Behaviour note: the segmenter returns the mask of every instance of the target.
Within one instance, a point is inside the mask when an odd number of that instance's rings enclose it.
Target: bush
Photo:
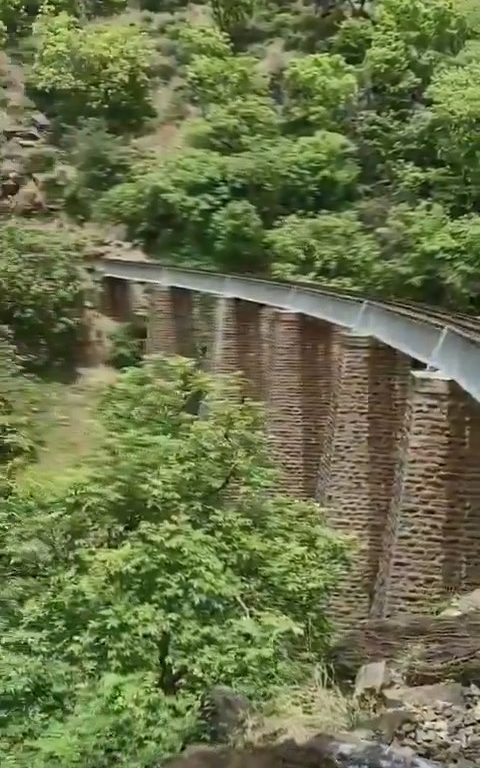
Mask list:
[[[271,249],[273,274],[284,279],[297,279],[301,277],[337,288],[371,291],[376,285],[376,273],[379,268],[380,250],[375,237],[364,228],[354,213],[344,213],[334,214],[324,213],[315,217],[289,216],[268,233],[268,243]]]
[[[81,128],[73,132],[70,138],[69,144],[71,148],[69,159],[75,168],[75,175],[66,186],[65,193],[65,203],[67,211],[74,216],[89,219],[95,206],[98,194],[103,192],[125,180],[135,159],[135,152],[126,144],[125,140],[118,137],[109,132],[103,120],[92,118],[83,122]]]
[[[195,26],[187,24],[182,24],[169,29],[169,36],[173,37],[177,42],[178,49],[177,54],[180,61],[184,63],[190,62],[194,57],[198,55],[224,59],[232,55],[232,48],[228,36],[215,26]]]
[[[44,6],[48,5],[49,10],[55,14],[63,12],[80,17],[106,16],[120,12],[125,9],[128,0],[50,0],[46,3],[42,0],[0,0],[0,21],[4,23],[9,32],[24,29],[41,11]]]
[[[221,267],[235,271],[263,272],[266,266],[264,242],[264,231],[261,219],[253,205],[246,200],[230,201],[224,208],[213,214],[210,226],[210,231],[216,263]]]
[[[194,146],[204,147],[226,154],[231,154],[251,149],[258,139],[277,137],[280,132],[280,121],[278,113],[272,100],[267,97],[255,96],[246,96],[241,98],[237,97],[224,104],[212,105],[206,109],[204,118],[198,120],[192,124],[187,135]]]
[[[63,12],[54,17],[45,12],[34,26],[34,39],[36,43],[36,52],[29,85],[48,111],[67,123],[76,123],[82,118],[95,116],[104,118],[110,127],[123,130],[136,127],[153,113],[150,97],[150,73],[152,62],[152,48],[148,37],[137,27],[129,25],[102,25],[82,26],[75,18]]]
[[[110,341],[110,347],[109,364],[118,369],[140,365],[144,351],[144,328],[135,323],[121,325],[111,334]]]
[[[8,224],[0,228],[0,324],[10,328],[15,342],[30,367],[41,368],[49,365],[70,363],[74,357],[81,319],[83,288],[80,259],[81,255],[80,243],[66,233],[45,230],[31,226]]]

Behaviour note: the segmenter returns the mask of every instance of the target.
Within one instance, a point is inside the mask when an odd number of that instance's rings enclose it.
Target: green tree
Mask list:
[[[326,129],[336,129],[350,113],[356,100],[358,87],[355,72],[340,55],[316,54],[292,60],[285,71],[286,116],[294,125],[302,128],[310,126]]]
[[[80,260],[81,248],[79,242],[67,233],[51,231],[24,225],[7,224],[0,227],[0,323],[11,329],[15,343],[30,365],[36,367],[71,361],[75,351],[81,316],[83,285]]]
[[[269,467],[259,408],[248,400],[240,402],[240,382],[233,380],[215,381],[198,370],[194,362],[153,360],[141,367],[127,370],[105,394],[100,410],[105,437],[99,452],[91,458],[88,474],[61,498],[11,496],[0,512],[1,572],[9,577],[14,606],[9,610],[9,626],[0,639],[0,667],[9,671],[0,684],[0,753],[15,755],[17,767],[53,768],[73,763],[79,767],[125,765],[145,768],[192,738],[199,698],[212,683],[232,685],[258,701],[275,694],[278,687],[301,682],[312,659],[323,655],[329,635],[323,605],[345,561],[345,543],[326,529],[317,505],[271,495],[276,476]]]
[[[255,0],[210,0],[213,16],[220,29],[227,33],[233,37],[243,28],[244,28],[253,15],[255,10]]]
[[[13,342],[13,334],[9,328],[0,326],[0,498],[4,498],[7,493],[11,492],[13,479],[19,466],[33,458],[37,438],[32,422],[32,404],[34,400],[34,391],[33,381],[24,374],[22,362]]]
[[[232,55],[232,47],[228,36],[220,29],[216,26],[212,25],[195,25],[184,23],[169,29],[169,36],[173,38],[177,43],[177,55],[181,63],[188,63],[196,56],[206,56],[212,58],[218,58],[225,59]]]
[[[464,17],[457,9],[454,0],[384,0],[379,7],[377,23],[374,28],[371,45],[366,55],[364,69],[366,81],[377,108],[388,108],[403,109],[411,106],[412,100],[417,99],[422,90],[428,83],[436,66],[450,56],[458,53],[465,41],[467,34],[467,25]]]
[[[478,277],[480,266],[479,235],[480,225],[478,216],[467,216],[457,219],[450,219],[446,211],[438,204],[423,203],[413,207],[404,204],[392,207],[384,227],[379,230],[378,235],[381,240],[384,259],[382,274],[384,292],[394,296],[407,296],[415,300],[465,309],[475,309],[478,305]]]
[[[104,195],[98,206],[98,213],[101,219],[126,224],[129,236],[139,239],[149,249],[173,257],[200,260],[206,255],[211,260],[211,242],[208,234],[210,219],[213,213],[229,201],[231,195],[229,179],[229,159],[217,153],[208,150],[190,149],[184,152],[165,159],[152,168],[141,165],[133,171],[131,180],[116,186]]]
[[[40,16],[34,27],[34,38],[36,49],[30,80],[30,85],[34,93],[51,113],[66,123],[75,123],[84,117],[98,116],[103,117],[111,127],[123,130],[134,127],[153,114],[150,97],[150,73],[152,61],[152,50],[149,39],[138,27],[125,24],[111,25],[81,25],[76,18],[64,13],[53,16],[46,12]]]
[[[66,210],[75,217],[90,218],[98,195],[125,180],[137,157],[135,151],[121,138],[109,132],[103,120],[92,118],[83,122],[81,127],[71,133],[68,143],[70,161],[74,167],[75,173],[66,185],[65,192],[65,200]]]
[[[189,140],[194,146],[203,147],[226,154],[232,154],[251,149],[256,141],[267,138],[272,139],[280,134],[280,120],[278,112],[272,100],[266,97],[258,96],[233,97],[228,103],[209,106],[205,111],[203,119],[199,119],[191,125],[188,134]]]
[[[47,6],[50,11],[57,14],[63,11],[78,17],[90,17],[115,14],[124,10],[127,4],[127,0],[49,0],[45,2],[41,0],[0,0],[0,19],[6,26],[9,32],[28,29],[32,21],[41,12],[43,7]]]
[[[244,153],[231,160],[231,185],[237,192],[241,191],[256,207],[268,227],[279,217],[297,211],[315,211],[327,208],[334,208],[354,198],[356,194],[359,171],[355,156],[355,148],[348,139],[340,134],[324,131],[317,131],[313,135],[296,138],[283,137],[276,141],[257,142],[248,153]]]
[[[311,136],[252,142],[251,150],[229,157],[207,150],[188,150],[162,162],[157,170],[139,170],[132,180],[108,191],[99,204],[99,213],[103,218],[126,224],[130,235],[139,239],[154,252],[192,261],[211,260],[221,253],[213,247],[211,222],[213,216],[230,201],[244,199],[254,207],[243,206],[243,215],[259,215],[264,225],[270,226],[276,218],[299,209],[308,211],[338,206],[344,200],[355,196],[359,169],[354,157],[354,148],[346,138],[338,134],[320,131]]]
[[[480,143],[478,133],[480,122],[480,97],[477,83],[480,75],[480,61],[474,61],[464,66],[455,66],[443,68],[435,74],[427,93],[431,101],[427,134],[434,144],[436,160],[450,171],[450,201],[454,206],[460,202],[460,208],[468,209],[476,208],[479,200],[480,164]]]
[[[24,17],[24,7],[25,5],[24,0],[0,0],[0,19],[6,31],[14,31],[19,26],[20,26]]]
[[[273,272],[276,276],[288,279],[305,279],[341,289],[368,291],[376,286],[376,273],[380,268],[380,250],[374,236],[366,230],[359,219],[354,213],[323,213],[314,217],[304,217],[293,214],[282,221],[268,234],[268,243],[272,252]]]
[[[232,100],[254,95],[259,96],[266,96],[268,92],[268,81],[265,75],[260,71],[258,60],[250,56],[212,57],[204,55],[196,55],[187,67],[187,86],[191,99],[203,109],[210,107],[211,105],[226,104]]]
[[[258,273],[264,270],[266,265],[266,256],[264,244],[264,231],[262,221],[254,206],[246,200],[233,200],[213,214],[210,226],[210,233],[215,259],[218,265],[234,271],[240,271],[247,270]]]

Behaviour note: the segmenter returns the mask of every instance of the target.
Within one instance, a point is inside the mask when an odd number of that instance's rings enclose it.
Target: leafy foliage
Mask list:
[[[35,49],[29,88],[39,106],[53,116],[57,137],[65,133],[61,125],[82,125],[62,155],[75,170],[63,186],[66,211],[82,221],[90,218],[124,224],[128,233],[152,254],[170,261],[318,279],[335,286],[399,296],[475,309],[479,306],[475,269],[475,249],[465,258],[464,241],[469,227],[475,240],[479,195],[477,83],[480,63],[480,27],[476,6],[468,0],[383,0],[370,4],[340,1],[293,5],[280,0],[269,2],[214,0],[201,13],[186,14],[184,1],[140,3],[152,12],[140,15],[136,22],[89,20],[100,15],[99,3],[55,0],[40,11],[33,29]],[[144,129],[157,102],[167,124],[151,138],[142,137],[143,155],[116,135]],[[421,254],[403,247],[424,225],[432,238],[428,248],[422,235]],[[440,216],[450,250],[433,253],[441,241],[428,227]],[[14,19],[21,0],[4,0],[3,11]],[[174,156],[163,150],[164,133],[173,137]],[[123,0],[101,5],[106,14],[121,9]],[[39,3],[22,6],[31,20],[38,14]],[[157,77],[165,82],[158,93],[152,88]]]
[[[216,382],[198,370],[194,362],[153,360],[139,368],[129,368],[105,394],[100,413],[105,432],[104,444],[91,459],[88,473],[70,489],[55,497],[12,494],[0,510],[0,571],[10,586],[4,612],[8,623],[0,641],[1,715],[0,754],[15,758],[18,768],[75,765],[79,767],[125,765],[146,768],[193,737],[200,695],[213,683],[232,684],[256,700],[273,695],[278,686],[301,680],[312,657],[322,653],[329,634],[322,607],[345,559],[345,544],[326,529],[316,505],[271,496],[275,476],[269,466],[258,407],[248,401],[239,404],[239,381]]]
[[[66,185],[65,194],[65,203],[67,211],[76,217],[91,218],[97,195],[120,183],[127,177],[136,155],[129,146],[125,146],[124,140],[108,131],[104,121],[94,118],[83,122],[81,127],[72,133],[69,143],[71,145],[70,160],[75,169],[75,173]]]
[[[257,60],[250,56],[211,57],[199,54],[193,57],[187,68],[187,85],[194,101],[204,109],[214,104],[227,104],[230,100],[250,95],[265,96],[268,92],[268,80],[259,70]]]
[[[211,149],[224,154],[233,154],[253,148],[258,140],[267,138],[272,139],[280,134],[280,123],[278,113],[272,100],[266,96],[254,96],[235,97],[224,104],[213,105],[206,108],[203,119],[198,119],[189,130],[189,139],[194,146]]]
[[[244,27],[253,15],[255,8],[255,0],[211,0],[211,6],[214,19],[220,29],[234,36],[238,29]]]
[[[130,323],[122,324],[110,335],[110,345],[109,364],[118,369],[139,365],[142,359],[144,348],[144,339],[143,328],[136,323]]]
[[[219,58],[224,59],[230,56],[232,52],[231,44],[228,36],[217,27],[205,25],[193,26],[182,24],[170,30],[170,34],[177,42],[178,49],[177,55],[181,63],[188,63],[196,56],[206,56],[212,58]]]
[[[11,331],[5,327],[0,327],[0,497],[3,498],[11,489],[12,478],[19,466],[26,461],[31,460],[34,455],[37,439],[31,418],[32,403],[34,398],[32,383],[24,373],[22,363],[13,343]]]
[[[257,241],[261,223],[270,225],[273,219],[301,208],[306,210],[337,205],[354,192],[358,169],[353,157],[353,146],[341,135],[319,131],[312,136],[259,142],[249,151],[229,158],[209,150],[193,150],[165,160],[158,169],[144,174],[142,167],[139,174],[130,181],[113,188],[103,198],[99,212],[104,216],[127,224],[130,236],[141,239],[146,247],[154,248],[183,259],[212,259],[212,235],[216,241],[214,248],[223,265],[227,255],[218,242],[234,244],[230,236],[220,235],[219,227],[253,226],[251,236],[248,240],[253,249],[252,253],[236,249],[231,261],[242,255],[242,261],[251,269],[254,257],[262,254]],[[224,213],[218,213],[227,203],[231,203]],[[248,241],[242,236],[245,247]],[[238,218],[240,210],[243,223]]]
[[[48,9],[54,13],[66,12],[79,17],[90,17],[114,14],[125,9],[128,0],[48,0],[48,4],[40,0],[0,0],[0,19],[9,31],[22,30],[42,11],[43,6],[48,5]]]
[[[101,116],[113,127],[125,129],[140,123],[152,113],[149,87],[152,52],[149,40],[138,27],[127,25],[83,25],[75,18],[64,12],[51,16],[48,10],[38,18],[34,28],[34,37],[36,44],[36,52],[31,75],[31,86],[38,98],[42,98],[45,105],[64,122],[75,123],[81,118],[92,116]]]
[[[359,218],[354,213],[324,213],[314,217],[302,217],[294,214],[286,218],[274,229],[269,233],[269,243],[272,250],[274,275],[284,278],[291,278],[301,273],[309,280],[323,282],[336,287],[350,290],[355,289],[367,292],[377,287],[377,282],[381,276],[377,275],[380,250],[374,236],[365,231]],[[361,273],[358,275],[358,264],[362,265]]]
[[[285,74],[285,87],[287,100],[286,109],[287,118],[304,128],[309,125],[334,130],[346,117],[348,112],[353,106],[357,93],[357,80],[354,72],[340,55],[315,54],[294,60],[289,65]]]
[[[18,227],[13,224],[7,224],[0,228],[0,324],[11,329],[15,343],[28,362],[29,366],[40,368],[52,363],[71,362],[80,323],[83,282],[80,270],[79,243],[65,233],[24,226]]]

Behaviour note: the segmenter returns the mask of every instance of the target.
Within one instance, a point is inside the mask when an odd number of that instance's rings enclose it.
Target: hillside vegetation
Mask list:
[[[46,4],[7,0],[0,5],[3,24],[5,137],[4,172],[15,166],[21,189],[10,197],[7,177],[4,216],[36,212],[38,219],[67,218],[100,234],[120,224],[123,237],[134,240],[156,258],[237,271],[266,272],[285,278],[301,277],[341,288],[436,303],[463,310],[478,311],[480,251],[480,177],[478,76],[480,72],[480,13],[472,0],[407,0],[287,2],[280,0],[215,0],[205,5],[190,5],[172,0],[142,0],[130,8],[125,1],[56,0]],[[17,126],[36,126],[34,139],[13,147]],[[27,202],[17,199],[33,175],[35,190]]]
[[[349,544],[329,530],[317,505],[278,496],[259,407],[244,397],[238,380],[209,377],[193,361],[157,359],[139,364],[139,339],[117,328],[113,361],[120,370],[74,386],[62,402],[59,385],[78,363],[86,301],[97,299],[84,270],[86,256],[107,240],[129,240],[162,261],[317,281],[337,288],[438,303],[462,311],[479,312],[480,238],[480,14],[474,0],[316,0],[312,3],[277,0],[216,0],[196,6],[175,0],[0,0],[0,584],[0,763],[7,768],[152,768],[187,744],[210,737],[201,708],[212,685],[228,685],[248,697],[257,711],[288,698],[291,691],[320,690],[332,631],[325,605],[349,559]],[[340,694],[327,722],[348,717],[348,707]],[[60,427],[65,419],[81,422],[69,436]]]

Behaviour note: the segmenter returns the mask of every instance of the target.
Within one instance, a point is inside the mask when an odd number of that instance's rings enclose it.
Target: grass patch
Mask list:
[[[280,692],[274,701],[267,703],[263,711],[256,717],[251,717],[246,724],[246,727],[240,738],[240,745],[270,743],[286,739],[293,739],[298,743],[302,743],[319,734],[337,734],[350,731],[361,726],[369,715],[353,697],[351,693],[344,693],[326,670],[318,668],[314,673],[309,684]]]
[[[83,459],[97,444],[101,436],[101,427],[95,415],[95,410],[100,395],[104,387],[113,380],[116,374],[113,370],[105,367],[91,369],[87,369],[72,383],[42,382],[38,385],[39,389],[38,427],[42,443],[38,451],[37,460],[25,468],[17,481],[25,488],[39,485],[56,487],[69,484],[74,476],[77,476]]]

